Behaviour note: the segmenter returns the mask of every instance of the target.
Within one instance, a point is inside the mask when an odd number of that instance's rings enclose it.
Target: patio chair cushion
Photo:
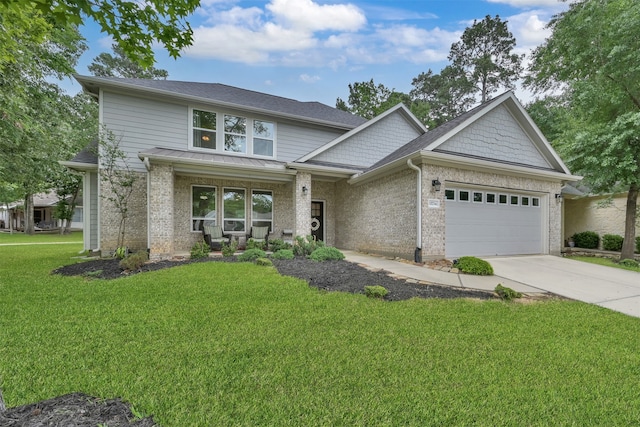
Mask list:
[[[260,227],[252,227],[251,232],[251,238],[255,240],[264,240],[267,238],[269,231],[269,227],[267,226],[264,226]]]

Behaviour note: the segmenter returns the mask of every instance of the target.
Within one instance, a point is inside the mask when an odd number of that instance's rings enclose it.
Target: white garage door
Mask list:
[[[514,192],[460,188],[449,188],[445,191],[446,215],[445,250],[447,258],[454,258],[467,255],[480,256],[530,254],[542,254],[544,231],[541,198],[535,195]]]

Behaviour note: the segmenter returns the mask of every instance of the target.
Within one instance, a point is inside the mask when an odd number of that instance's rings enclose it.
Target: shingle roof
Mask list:
[[[240,108],[246,108],[263,112],[326,123],[348,128],[356,127],[365,122],[364,118],[329,106],[318,102],[303,102],[292,99],[244,89],[217,83],[186,82],[182,81],[83,76],[76,75],[76,79],[90,92],[97,93],[97,89],[102,86],[111,86],[128,87],[151,92],[195,98],[199,98],[202,102],[221,103]]]

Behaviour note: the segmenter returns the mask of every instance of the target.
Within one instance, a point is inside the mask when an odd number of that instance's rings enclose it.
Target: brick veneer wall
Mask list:
[[[137,179],[134,184],[134,188],[128,203],[128,218],[125,224],[125,245],[134,251],[143,250],[147,250],[147,181],[145,173],[137,173]],[[118,231],[120,216],[113,204],[107,199],[112,190],[101,179],[99,183],[100,189],[100,248],[105,255],[109,252],[114,251],[117,247]]]
[[[149,201],[149,233],[150,259],[154,260],[170,258],[174,251],[174,208],[173,204],[174,190],[174,178],[173,167],[170,165],[152,165],[150,170]]]
[[[417,172],[407,168],[376,180],[357,185],[349,185],[345,180],[336,184],[336,246],[341,248],[397,256],[412,260],[416,243],[416,178]],[[528,178],[423,164],[422,169],[423,204],[422,215],[422,259],[443,258],[445,253],[445,205],[444,194],[448,182],[459,186],[468,184],[535,192],[539,194],[547,213],[549,224],[548,246],[547,251],[552,254],[559,254],[561,247],[561,205],[554,199],[554,194],[560,193],[561,183]],[[442,184],[441,190],[436,193],[431,184],[432,179],[438,179]],[[428,199],[437,199],[441,207],[434,209],[428,208]]]

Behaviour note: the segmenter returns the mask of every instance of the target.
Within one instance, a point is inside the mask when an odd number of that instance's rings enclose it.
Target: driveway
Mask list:
[[[537,255],[535,256],[498,257],[485,258],[493,265],[495,275],[536,288],[569,298],[601,306],[636,317],[640,317],[640,273],[592,264],[549,255]]]

